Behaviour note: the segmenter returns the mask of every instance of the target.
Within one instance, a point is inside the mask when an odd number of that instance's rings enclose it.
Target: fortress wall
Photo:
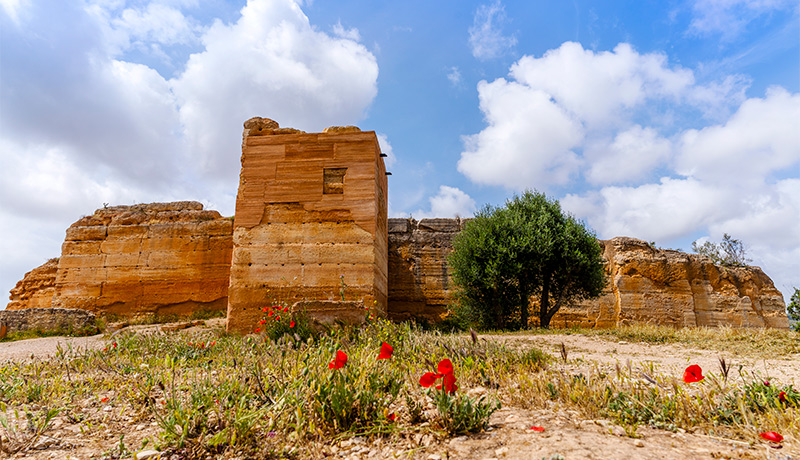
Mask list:
[[[261,317],[263,306],[276,303],[291,305],[299,301],[342,300],[347,302],[316,303],[341,312],[342,317],[354,315],[354,301],[361,301],[358,314],[363,317],[363,305],[385,313],[387,301],[387,261],[386,211],[387,179],[375,132],[362,132],[356,128],[329,128],[326,132],[309,134],[290,129],[280,129],[274,121],[254,118],[245,124],[240,181],[234,224],[233,249],[229,287],[228,330],[239,332],[251,332]],[[330,312],[320,312],[314,315],[330,316]]]

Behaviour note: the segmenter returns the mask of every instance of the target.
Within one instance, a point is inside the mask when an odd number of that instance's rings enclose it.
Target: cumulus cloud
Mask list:
[[[638,124],[628,129],[618,132],[611,143],[600,142],[586,146],[586,155],[589,165],[586,177],[592,184],[605,184],[638,181],[657,166],[665,162],[669,159],[672,147],[670,141],[660,136],[657,131],[649,127],[644,128]]]
[[[375,96],[378,69],[374,56],[355,40],[354,30],[342,31],[346,38],[327,34],[313,27],[296,2],[289,0],[249,0],[236,22],[201,24],[181,8],[196,6],[195,0],[160,1],[126,8],[124,2],[16,2],[4,0],[0,14],[3,61],[0,89],[0,160],[7,175],[0,184],[0,236],[6,261],[0,282],[6,290],[28,270],[57,254],[67,225],[107,202],[111,204],[188,199],[203,201],[228,214],[232,213],[241,142],[242,122],[253,116],[269,116],[284,125],[310,130],[360,121]],[[167,51],[187,61],[185,70],[170,80],[129,52],[139,48]],[[42,230],[33,249],[21,240],[20,227]],[[192,55],[172,52],[189,44],[202,50]]]
[[[676,160],[677,171],[681,174],[698,178],[715,183],[741,183],[763,180],[773,173],[800,162],[800,94],[791,94],[783,88],[770,88],[764,98],[753,98],[746,100],[725,124],[687,130],[680,138],[680,152]]]
[[[412,215],[418,218],[441,217],[469,217],[473,215],[476,209],[476,203],[470,196],[458,188],[441,185],[437,194],[429,198],[430,207],[430,211],[422,210],[417,211]]]
[[[503,55],[512,49],[516,45],[517,41],[514,36],[505,35],[502,29],[507,20],[504,7],[499,0],[496,0],[490,4],[480,5],[475,13],[473,25],[469,28],[469,43],[474,57],[481,60],[492,59]]]
[[[583,141],[583,130],[579,121],[552,100],[547,93],[521,84],[501,79],[491,83],[481,82],[478,87],[481,108],[489,125],[478,134],[464,137],[465,150],[458,163],[458,170],[476,183],[502,186],[519,190],[539,184],[565,184],[577,170],[579,157],[571,150]]]
[[[172,82],[179,104],[184,136],[198,166],[206,176],[228,181],[235,180],[239,166],[237,161],[243,121],[253,116],[267,116],[285,126],[308,130],[321,130],[330,125],[352,124],[361,119],[377,92],[378,67],[374,56],[362,45],[352,40],[330,36],[315,30],[296,2],[288,0],[272,1],[250,0],[241,12],[241,18],[234,24],[215,23],[203,37],[205,50],[190,57],[184,73]]]
[[[665,56],[657,53],[640,54],[627,44],[620,44],[612,51],[597,52],[586,50],[578,43],[567,42],[558,48],[547,52],[541,57],[524,56],[511,66],[509,80],[501,78],[489,83],[483,80],[478,86],[480,103],[487,125],[480,133],[464,137],[465,148],[458,165],[458,170],[476,183],[498,185],[517,190],[565,185],[578,176],[587,163],[583,156],[592,157],[586,178],[595,183],[628,182],[640,179],[667,159],[671,147],[657,126],[641,126],[633,120],[638,116],[653,123],[663,114],[648,115],[649,102],[682,104],[697,87],[691,70],[669,65]],[[621,168],[612,164],[619,160],[629,161]]]

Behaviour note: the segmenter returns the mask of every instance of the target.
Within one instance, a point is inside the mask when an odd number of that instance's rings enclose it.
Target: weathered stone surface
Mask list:
[[[655,249],[645,242],[634,238],[619,237],[602,242],[610,282],[601,297],[562,309],[551,321],[554,326],[610,327],[616,325],[634,323],[649,323],[677,326],[716,326],[789,328],[783,297],[768,276],[759,267],[725,267],[714,265],[708,257],[671,250]]]
[[[654,249],[642,240],[620,237],[602,242],[609,275],[608,286],[599,298],[562,308],[550,323],[555,327],[608,327],[631,323],[649,323],[677,326],[716,326],[789,328],[782,295],[759,267],[717,267],[706,257],[669,250]],[[427,219],[417,222],[410,219],[389,219],[389,316],[398,320],[416,316],[436,321],[451,301],[452,289],[448,271],[447,257],[452,250],[451,241],[465,222],[459,219]]]
[[[68,229],[56,275],[51,306],[130,316],[155,313],[185,315],[201,310],[222,310],[226,308],[232,241],[232,220],[221,217],[218,212],[204,210],[200,202],[173,202],[107,207],[79,220]]]
[[[451,291],[452,285],[448,269],[447,257],[452,250],[452,238],[461,230],[464,220],[458,219],[423,219],[419,221],[404,219],[389,219],[389,305],[388,314],[392,319],[422,318],[437,322],[446,311],[451,299]]]
[[[55,282],[59,259],[55,258],[49,260],[44,264],[36,268],[25,274],[22,280],[18,282],[14,288],[10,291],[10,303],[7,305],[6,310],[18,310],[34,308],[50,308],[55,291]]]
[[[230,280],[227,330],[244,333],[253,331],[265,305],[277,303],[293,304],[300,301],[353,301],[385,312],[387,293],[387,232],[386,203],[387,179],[375,132],[362,132],[356,128],[333,129],[323,133],[279,133],[269,122],[250,120],[245,124],[240,182],[237,198]],[[350,315],[348,303],[334,302],[314,310],[308,305],[310,314],[321,317],[333,314],[331,308],[340,310],[342,317]],[[262,124],[266,127],[256,133],[255,128]]]
[[[0,311],[0,325],[5,326],[7,333],[34,330],[43,331],[79,331],[93,327],[95,323],[95,314],[82,310],[55,308],[29,308],[24,310]]]

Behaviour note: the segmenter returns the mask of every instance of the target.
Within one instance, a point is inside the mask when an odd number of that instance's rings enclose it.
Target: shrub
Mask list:
[[[558,201],[547,199],[544,194],[527,191],[522,195],[513,197],[503,208],[484,207],[454,239],[452,252],[449,260],[457,290],[459,315],[468,317],[482,328],[511,329],[527,328],[529,324],[529,308],[532,296],[537,298],[539,326],[547,328],[553,315],[563,306],[573,301],[598,296],[606,284],[600,246],[594,236],[581,222],[562,212]]]

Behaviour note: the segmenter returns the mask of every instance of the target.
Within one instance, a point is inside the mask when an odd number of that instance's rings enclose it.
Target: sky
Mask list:
[[[690,251],[692,241],[720,241],[725,232],[742,241],[753,264],[762,267],[788,300],[794,286],[800,287],[800,4],[795,0],[653,0],[605,1],[457,0],[382,2],[363,0],[0,0],[0,291],[8,292],[26,272],[59,254],[67,226],[102,206],[193,199],[228,216],[233,215],[240,167],[242,123],[253,116],[269,117],[286,126],[317,133],[328,126],[355,125],[377,133],[389,169],[389,216],[466,217],[487,205],[498,206],[527,189],[543,192],[605,239],[620,236],[637,237],[662,247]]]

